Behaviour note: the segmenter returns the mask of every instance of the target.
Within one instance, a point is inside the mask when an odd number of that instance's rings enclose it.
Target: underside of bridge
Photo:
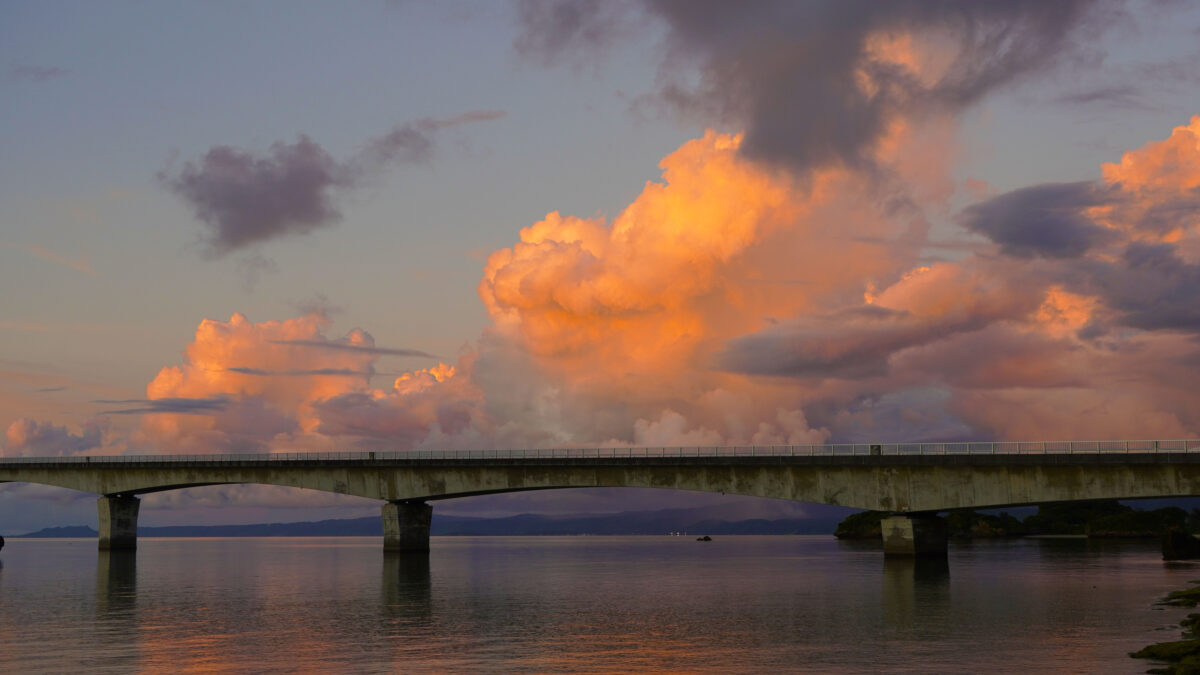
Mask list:
[[[945,521],[935,514],[897,514],[881,522],[884,553],[888,557],[944,557],[947,553],[948,539]],[[422,499],[384,502],[381,511],[383,530],[383,550],[387,552],[420,554],[429,552],[433,507]],[[137,549],[137,528],[140,500],[136,495],[116,494],[102,496],[97,500],[98,512],[98,546],[101,551],[116,550],[132,551]]]

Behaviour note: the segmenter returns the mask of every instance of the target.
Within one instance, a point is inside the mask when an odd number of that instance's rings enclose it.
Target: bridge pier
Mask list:
[[[99,525],[99,549],[103,551],[112,550],[137,550],[137,521],[140,502],[136,496],[124,494],[103,495],[98,499]]]
[[[428,553],[430,549],[429,541],[433,507],[421,500],[414,501],[390,501],[382,506],[382,513],[384,540],[384,550],[390,552]]]
[[[885,557],[946,557],[948,547],[948,532],[945,520],[933,514],[909,514],[905,515],[894,515],[881,521],[883,544]]]

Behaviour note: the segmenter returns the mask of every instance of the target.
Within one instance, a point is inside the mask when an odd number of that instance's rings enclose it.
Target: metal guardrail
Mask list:
[[[395,460],[485,460],[550,458],[559,459],[623,458],[630,459],[676,457],[682,458],[711,457],[860,456],[1017,455],[1127,454],[1200,453],[1200,439],[1189,440],[1045,441],[849,444],[669,447],[616,447],[473,450],[436,450],[242,454],[143,455],[46,457],[0,457],[0,464],[110,464],[114,463],[269,462],[322,461],[328,460],[369,462]]]

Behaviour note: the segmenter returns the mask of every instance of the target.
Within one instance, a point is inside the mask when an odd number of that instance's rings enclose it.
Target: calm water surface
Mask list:
[[[707,544],[680,537],[552,537],[434,538],[429,558],[384,556],[379,538],[140,539],[137,555],[97,553],[95,540],[9,540],[0,557],[0,672],[579,672],[1024,672],[1137,673],[1149,666],[1125,654],[1151,642],[1175,638],[1185,610],[1153,608],[1154,600],[1200,576],[1197,564],[1164,564],[1155,543],[1030,540],[952,545],[947,565],[929,567],[883,560],[877,546],[841,544],[830,537],[719,537]]]

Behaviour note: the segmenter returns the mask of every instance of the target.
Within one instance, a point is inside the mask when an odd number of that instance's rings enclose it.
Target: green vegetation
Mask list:
[[[1170,592],[1159,604],[1165,605],[1187,607],[1194,607],[1200,604],[1200,586],[1196,586],[1188,589]],[[1184,627],[1191,629],[1195,629],[1195,621]],[[1200,616],[1192,613],[1189,618]]]
[[[1026,518],[1024,522],[1030,534],[1081,535],[1088,534],[1089,524],[1098,519],[1122,514],[1133,509],[1113,500],[1104,501],[1050,504],[1039,506],[1037,513]]]
[[[1183,530],[1187,527],[1188,515],[1184,510],[1177,507],[1171,507],[1148,511],[1138,511],[1127,507],[1128,511],[1121,513],[1096,518],[1087,524],[1087,532],[1090,537],[1119,537],[1158,536],[1167,530]]]
[[[1150,645],[1130,654],[1131,657],[1166,662],[1166,667],[1150,669],[1148,673],[1159,673],[1167,675],[1180,675],[1200,672],[1200,614],[1192,613],[1179,624],[1183,629],[1182,640],[1162,642]],[[1200,600],[1200,586],[1172,592],[1158,604],[1195,607]]]
[[[1097,538],[1138,537],[1158,537],[1169,531],[1196,532],[1200,529],[1200,509],[1194,509],[1190,514],[1178,507],[1168,507],[1149,511],[1136,509],[1113,500],[1040,505],[1036,513],[1022,521],[1007,513],[987,514],[968,509],[950,511],[945,514],[949,536],[961,538],[988,538],[1033,535],[1084,535]],[[880,521],[890,514],[880,511],[866,511],[849,516],[838,525],[835,535],[840,539],[868,539],[880,536]]]
[[[1134,658],[1147,659],[1168,662],[1166,668],[1155,668],[1146,672],[1170,675],[1181,675],[1187,673],[1200,673],[1200,639],[1185,640],[1159,643],[1150,645],[1129,655]]]
[[[880,521],[890,515],[887,511],[866,511],[851,515],[838,524],[834,534],[839,539],[878,539],[882,537]]]
[[[1007,513],[1002,513],[998,515],[982,514],[972,510],[959,510],[949,512],[946,517],[949,536],[963,538],[993,538],[1026,535],[1027,529],[1021,521]]]

